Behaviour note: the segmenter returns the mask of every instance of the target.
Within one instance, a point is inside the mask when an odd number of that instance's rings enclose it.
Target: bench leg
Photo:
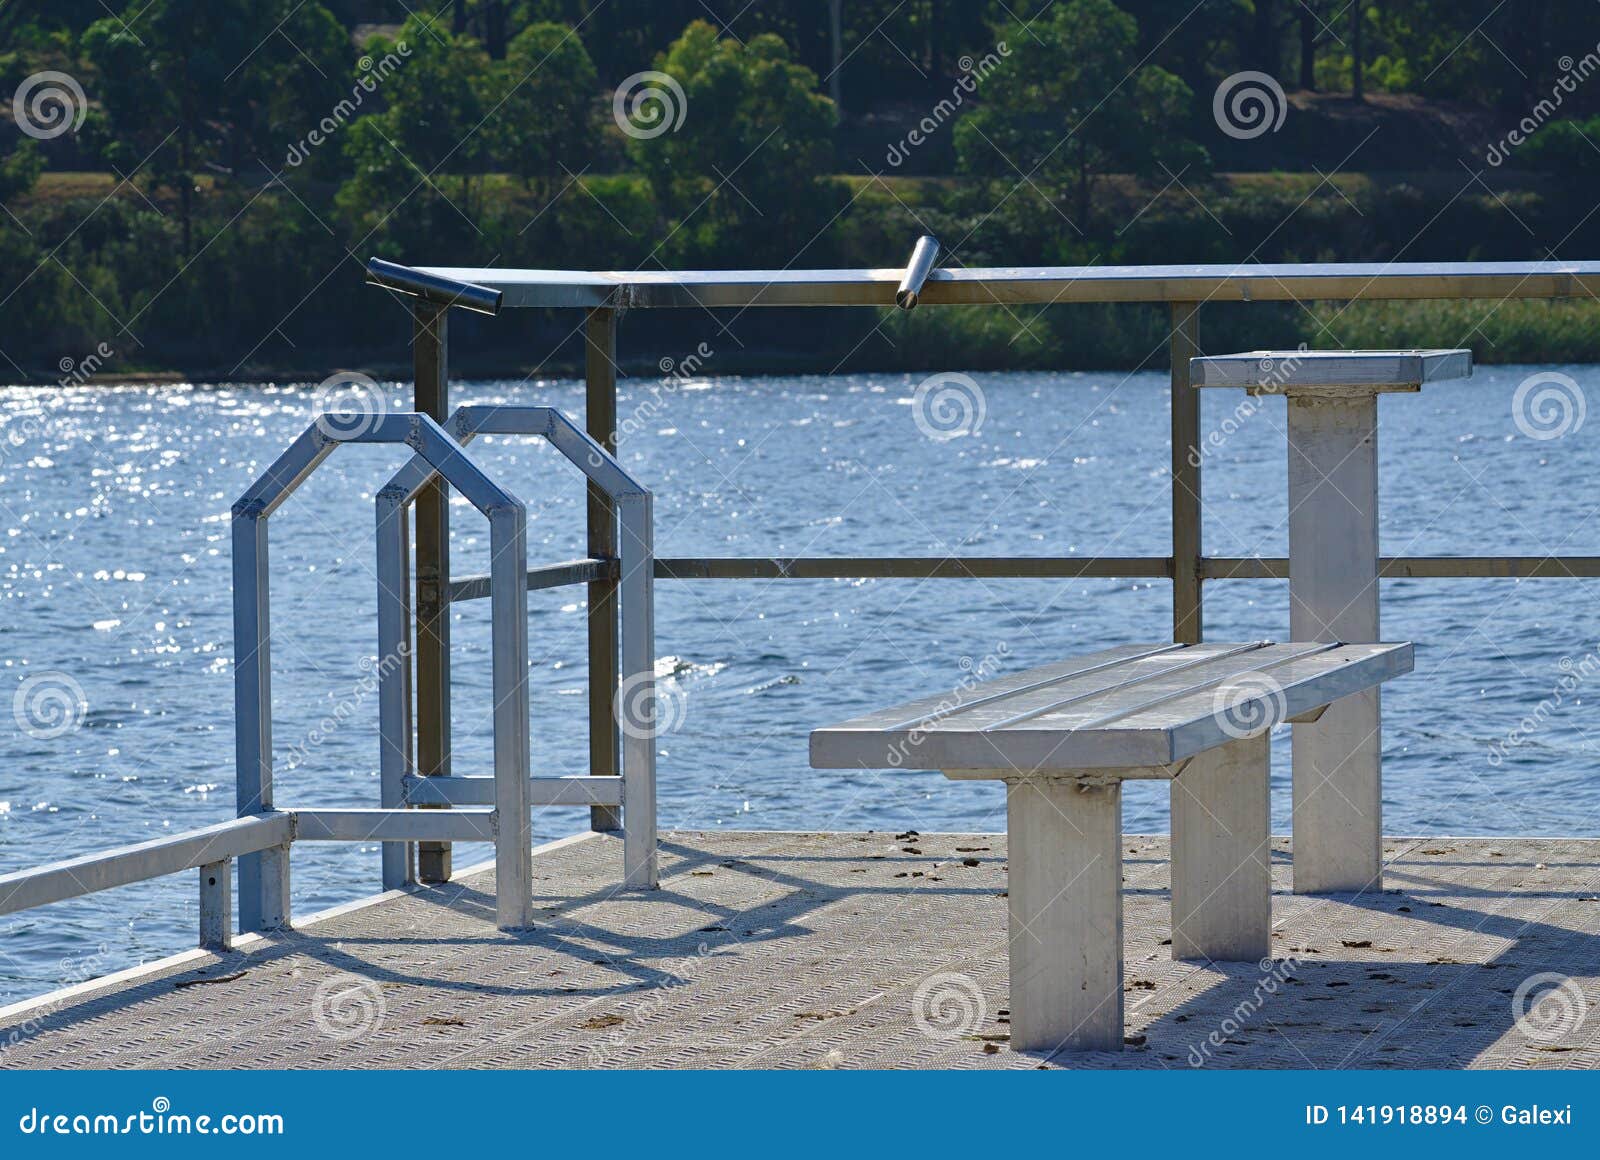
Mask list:
[[[1270,808],[1269,793],[1270,737],[1265,733],[1255,737],[1240,739],[1196,756],[1171,784],[1172,872],[1172,958],[1256,963],[1270,954]]]
[[[1381,889],[1382,844],[1381,831],[1381,714],[1379,689],[1371,689],[1330,704],[1317,722],[1293,725],[1293,888],[1298,895]]]
[[[1119,1051],[1123,1044],[1123,946],[1120,782],[1089,786],[1070,779],[1038,778],[1008,784],[1010,1022],[1012,1049],[1028,1051]]]

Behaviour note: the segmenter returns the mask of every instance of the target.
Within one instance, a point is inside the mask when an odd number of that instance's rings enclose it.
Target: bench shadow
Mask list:
[[[819,908],[863,894],[894,895],[928,892],[951,895],[994,895],[994,889],[926,882],[882,888],[827,884],[783,867],[830,859],[766,853],[739,858],[666,839],[659,844],[664,864],[661,888],[644,894],[614,884],[579,895],[547,893],[559,875],[535,882],[535,904],[546,911],[528,931],[503,932],[495,929],[492,874],[407,890],[407,901],[427,909],[374,935],[350,931],[337,922],[278,932],[244,950],[210,955],[192,967],[64,1003],[58,1008],[0,1026],[0,1046],[49,1036],[183,991],[225,981],[236,972],[262,970],[287,960],[309,959],[329,970],[378,985],[408,985],[475,998],[544,998],[589,1001],[681,986],[690,964],[699,959],[734,955],[751,944],[798,938],[814,933],[804,919]],[[511,984],[465,980],[440,967],[441,956],[429,953],[430,969],[409,960],[405,969],[384,964],[393,948],[412,945],[454,960],[511,941],[533,952],[528,979]],[[755,877],[786,892],[746,909],[694,897],[676,886],[708,868]],[[675,907],[684,917],[676,932],[653,935],[627,933],[584,916],[586,908],[632,898],[655,908]],[[580,986],[555,982],[532,971],[565,958],[606,966],[616,978],[601,985]],[[443,933],[425,910],[448,912],[455,928],[463,915],[474,920],[471,933]],[[905,855],[881,860],[926,866],[927,858]],[[0,1050],[0,1071],[9,1066],[5,1051]]]
[[[1520,1066],[1565,1066],[1600,1051],[1600,999],[1593,978],[1600,955],[1600,935],[1545,921],[1559,904],[1593,897],[1593,888],[1534,890],[1476,887],[1434,877],[1447,863],[1392,863],[1385,873],[1393,892],[1328,896],[1327,939],[1304,935],[1306,917],[1293,917],[1295,932],[1269,964],[1241,963],[1152,964],[1160,986],[1132,984],[1124,999],[1136,1043],[1122,1053],[1017,1053],[1012,1061],[1069,1067],[1366,1068],[1454,1068],[1516,1056]],[[843,884],[806,871],[806,864],[867,860],[927,869],[929,857],[876,852],[853,859],[775,850],[732,856],[668,836],[662,842],[662,889],[644,894],[609,885],[580,895],[559,894],[560,862],[540,866],[534,894],[542,913],[533,929],[511,933],[495,931],[492,875],[418,888],[381,924],[334,921],[280,934],[245,951],[210,956],[189,968],[77,1000],[0,1027],[0,1046],[21,1038],[38,1040],[147,1003],[173,1003],[173,993],[296,958],[373,983],[419,986],[469,999],[544,998],[576,1009],[593,1001],[682,987],[700,959],[738,956],[747,948],[814,935],[813,914],[834,904],[930,895],[952,900],[996,894],[995,888],[927,877]],[[1384,956],[1380,933],[1371,948],[1347,949],[1333,931],[1355,929],[1349,907],[1380,919],[1427,923],[1448,949],[1450,932],[1504,944],[1487,962],[1452,959],[1447,949],[1427,962]],[[1520,1031],[1514,1002],[1523,980],[1545,973],[1577,979],[1597,1014],[1563,1039],[1531,1039]],[[509,941],[530,951],[527,973],[514,980],[475,980],[460,964]],[[1126,892],[1147,944],[1151,924],[1166,924],[1161,887],[1131,881]],[[649,934],[599,906],[621,900],[652,907]],[[687,886],[706,871],[736,877],[717,902],[695,894]],[[548,969],[574,961],[607,968],[603,981],[566,982]],[[979,957],[1004,962],[1005,931],[1001,925]],[[1163,858],[1127,856],[1125,867],[1147,872]],[[1004,848],[998,843],[981,861],[1000,865]],[[909,995],[921,978],[891,981]],[[1004,1010],[1006,997],[993,994],[991,1011]],[[395,954],[406,945],[426,949],[426,954]],[[748,907],[727,900],[729,895],[756,900]]]
[[[1386,957],[1381,921],[1365,925],[1375,933],[1346,943],[1339,931],[1364,928],[1361,922],[1325,923],[1323,934],[1274,941],[1274,958],[1257,963],[1196,962],[1194,974],[1173,986],[1200,989],[1151,1018],[1141,1018],[1139,1008],[1170,995],[1125,993],[1130,1042],[1122,1053],[1020,1053],[1055,1067],[1092,1068],[1462,1069],[1469,1066],[1553,1068],[1600,1065],[1600,984],[1594,979],[1600,958],[1600,933],[1545,921],[1561,902],[1598,902],[1594,886],[1541,890],[1485,888],[1431,878],[1416,871],[1483,865],[1430,860],[1425,865],[1392,864],[1385,869],[1386,891],[1318,896],[1331,906],[1356,909],[1383,920],[1402,918],[1437,928],[1439,952],[1428,960]],[[1503,943],[1491,957],[1452,956],[1453,933]],[[1518,905],[1514,914],[1495,909],[1495,903]],[[1275,908],[1292,896],[1275,890]],[[1591,923],[1600,928],[1600,904]]]

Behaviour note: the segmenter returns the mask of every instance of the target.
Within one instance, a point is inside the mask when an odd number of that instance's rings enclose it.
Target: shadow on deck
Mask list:
[[[1128,1051],[1048,1058],[1006,1047],[1005,838],[991,835],[779,834],[668,834],[663,843],[663,889],[646,895],[618,891],[621,843],[603,836],[557,844],[535,855],[538,928],[514,936],[495,931],[491,871],[344,910],[224,956],[196,954],[103,987],[0,1014],[0,1067],[1040,1067],[1600,1067],[1600,842],[1572,839],[1390,839],[1385,891],[1316,899],[1289,895],[1287,839],[1274,839],[1274,960],[1253,965],[1172,962],[1168,954],[1167,839],[1128,837],[1124,844]]]

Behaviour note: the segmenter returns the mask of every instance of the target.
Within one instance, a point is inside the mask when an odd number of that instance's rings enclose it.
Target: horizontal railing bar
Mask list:
[[[0,915],[186,871],[204,865],[285,845],[294,838],[294,818],[285,811],[239,818],[207,827],[86,855],[0,876]]]
[[[537,806],[616,806],[622,803],[622,777],[578,775],[530,778],[530,805]],[[488,805],[494,802],[494,778],[489,776],[428,776],[408,775],[404,782],[405,801],[413,805],[452,806]]]
[[[657,558],[654,575],[662,579],[830,579],[853,578],[1023,579],[1040,578],[1171,579],[1173,562],[1167,557],[817,557],[798,558],[751,557]],[[1385,578],[1600,578],[1600,556],[1512,556],[1446,557],[1383,557],[1380,574]],[[1289,574],[1286,557],[1206,557],[1201,560],[1202,579],[1287,579]]]
[[[333,810],[295,810],[296,839],[300,841],[472,841],[493,842],[495,835],[495,822],[491,810],[450,810],[363,809]]]
[[[530,569],[527,573],[527,591],[534,591],[605,579],[616,579],[617,566],[615,561],[590,558],[582,558]],[[488,575],[473,575],[451,583],[449,599],[454,602],[488,598],[490,594],[490,579]]]
[[[803,579],[882,578],[944,579],[949,578],[1170,578],[1173,572],[1170,557],[1083,558],[1065,557],[833,557],[785,558],[750,557],[746,558],[657,558],[654,571],[658,579],[751,579],[774,578]]]
[[[1086,302],[1227,302],[1413,299],[1548,299],[1600,295],[1600,262],[1525,261],[1521,262],[1411,263],[1405,262],[970,268],[934,268],[917,298],[926,305],[1056,304]],[[408,277],[435,277],[453,286],[464,282],[503,294],[505,308],[649,308],[783,306],[891,306],[905,271],[901,269],[655,271],[578,271],[429,267],[407,270]]]
[[[1483,556],[1479,557],[1384,557],[1380,562],[1380,578],[1600,578],[1600,556]],[[1290,575],[1286,558],[1243,558],[1209,557],[1201,561],[1203,579],[1286,579]]]
[[[874,578],[940,579],[1171,579],[1173,561],[1165,557],[714,557],[657,558],[654,575],[661,579],[841,579]],[[1386,578],[1600,578],[1600,556],[1488,556],[1484,557],[1384,557],[1380,574]],[[580,559],[528,570],[528,589],[532,591],[616,577],[614,560]],[[1201,576],[1205,579],[1288,579],[1288,559],[1279,557],[1208,557],[1201,559]],[[451,601],[487,598],[488,576],[472,576],[451,583]]]

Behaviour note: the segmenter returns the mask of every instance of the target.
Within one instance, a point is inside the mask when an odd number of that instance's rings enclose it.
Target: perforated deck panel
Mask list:
[[[536,854],[539,928],[517,937],[497,933],[488,874],[347,912],[255,949],[166,971],[42,1013],[0,1021],[0,1067],[1035,1067],[1041,1065],[1151,1067],[1596,1067],[1600,1062],[1600,841],[1390,839],[1386,892],[1351,899],[1290,896],[1287,839],[1274,840],[1274,962],[1211,967],[1169,960],[1166,838],[1125,840],[1128,1032],[1137,1042],[1122,1053],[1056,1058],[1012,1053],[1006,1046],[1005,839],[991,835],[793,834],[668,834],[663,845],[663,890],[647,894],[619,894],[620,842],[601,836]],[[1525,980],[1544,978],[1513,1007]],[[1516,1020],[1543,995],[1536,1018]]]

